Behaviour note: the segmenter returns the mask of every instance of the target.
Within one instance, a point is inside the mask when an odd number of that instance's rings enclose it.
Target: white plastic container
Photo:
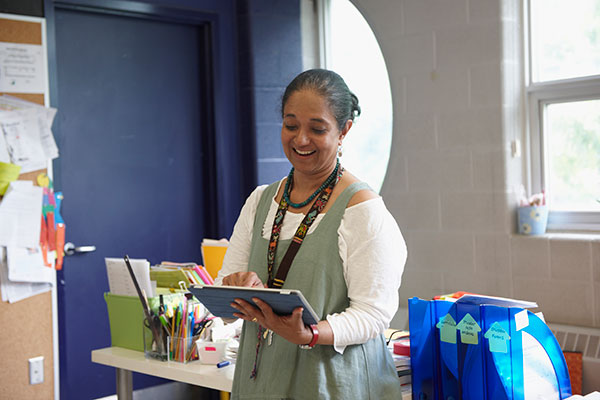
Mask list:
[[[225,352],[228,342],[224,341],[220,342],[213,342],[198,340],[196,343],[198,349],[199,359],[202,364],[211,364],[215,365],[225,359]]]

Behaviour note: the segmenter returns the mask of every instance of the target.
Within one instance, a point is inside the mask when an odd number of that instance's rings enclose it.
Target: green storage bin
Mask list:
[[[139,297],[135,296],[128,296],[116,295],[109,293],[103,293],[107,306],[111,336],[111,345],[115,347],[120,347],[140,351],[144,351],[143,323],[144,317],[144,312]],[[163,300],[165,304],[183,299],[184,291],[179,293],[163,295]],[[160,298],[158,296],[147,299],[150,307],[156,313],[160,304]]]

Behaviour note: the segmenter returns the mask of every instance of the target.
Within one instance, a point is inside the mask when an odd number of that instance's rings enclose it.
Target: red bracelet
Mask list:
[[[302,349],[312,349],[316,344],[318,340],[319,334],[318,328],[316,324],[311,324],[313,325],[309,325],[313,335],[311,342],[307,345],[300,345],[299,347]]]

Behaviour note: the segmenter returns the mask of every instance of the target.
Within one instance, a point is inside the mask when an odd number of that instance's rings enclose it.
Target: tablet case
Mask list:
[[[303,307],[303,320],[305,324],[318,324],[319,318],[300,291],[296,290],[282,289],[254,288],[230,286],[220,286],[190,285],[189,290],[213,315],[224,318],[237,318],[232,314],[238,311],[229,305],[235,300],[233,299],[240,298],[253,304],[252,298],[258,298],[269,304],[277,315],[289,315],[296,307]]]

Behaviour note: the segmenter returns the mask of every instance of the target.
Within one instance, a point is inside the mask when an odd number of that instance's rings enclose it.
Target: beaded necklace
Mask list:
[[[291,201],[289,196],[291,192],[293,187],[293,183],[294,167],[292,167],[289,174],[284,188],[283,197],[286,201],[288,205],[294,208],[301,208],[305,206],[310,202],[320,193],[336,179],[340,165],[339,159],[337,159],[336,165],[333,171],[323,183],[304,201],[300,203],[295,203]]]

